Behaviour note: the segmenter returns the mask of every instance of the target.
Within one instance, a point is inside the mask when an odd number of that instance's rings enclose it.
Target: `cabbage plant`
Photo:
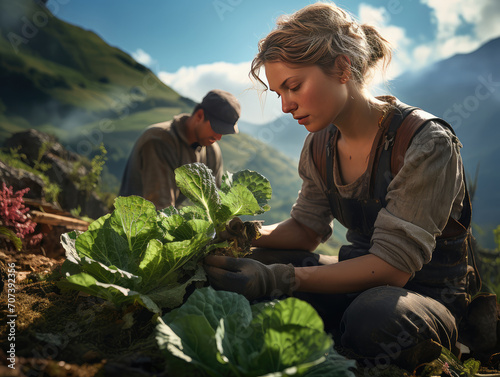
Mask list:
[[[178,209],[171,206],[158,212],[152,203],[138,196],[116,198],[113,212],[102,217],[90,224],[86,232],[80,233],[75,231],[64,234],[61,239],[67,258],[63,266],[64,279],[60,282],[61,286],[79,290],[108,300],[119,306],[137,303],[156,313],[160,313],[162,308],[174,308],[182,304],[188,286],[193,283],[207,281],[204,271],[198,261],[213,249],[228,246],[228,242],[220,239],[217,235],[225,230],[226,223],[237,216],[259,214],[269,210],[268,201],[271,197],[272,190],[268,180],[257,172],[246,170],[224,176],[222,188],[218,189],[211,171],[203,163],[193,163],[175,169],[176,181],[182,193],[192,201],[193,205]]]
[[[312,306],[304,301],[291,297],[283,300],[251,305],[245,297],[236,293],[224,291],[216,291],[210,287],[196,290],[181,307],[173,310],[161,318],[156,330],[156,338],[159,346],[165,353],[170,365],[174,357],[184,362],[175,366],[175,374],[181,376],[197,375],[218,376],[302,376],[317,377],[321,376],[354,377],[351,368],[355,367],[355,361],[344,358],[334,351],[332,338],[325,332],[321,318]]]

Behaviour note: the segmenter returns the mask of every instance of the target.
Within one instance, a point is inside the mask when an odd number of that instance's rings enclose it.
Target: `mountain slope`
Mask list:
[[[253,136],[258,140],[266,144],[270,145],[279,150],[294,161],[298,162],[305,138],[309,132],[289,115],[283,115],[277,119],[264,125],[257,125],[241,121],[239,125],[240,130]]]
[[[448,121],[454,128],[463,145],[462,152],[465,170],[472,177],[478,167],[477,188],[473,202],[473,221],[485,231],[484,237],[480,232],[475,232],[485,246],[494,247],[492,230],[500,223],[500,175],[497,162],[500,151],[500,125],[500,37],[488,42],[472,53],[458,55],[436,63],[425,69],[416,72],[403,74],[391,83],[394,95],[404,102],[420,107]]]
[[[59,128],[72,132],[83,124],[108,118],[116,119],[124,115],[161,106],[189,110],[194,104],[191,100],[184,98],[162,83],[149,69],[138,63],[123,51],[108,45],[94,33],[66,23],[53,16],[46,7],[31,0],[8,1],[0,0],[0,103],[1,139],[9,133],[30,127],[43,127],[56,133]]]

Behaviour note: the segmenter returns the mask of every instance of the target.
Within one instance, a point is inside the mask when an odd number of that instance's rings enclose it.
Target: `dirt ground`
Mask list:
[[[64,260],[64,253],[62,248],[48,240],[43,247],[22,252],[15,251],[0,244],[0,267],[2,278],[2,292],[0,296],[0,333],[15,336],[12,342],[5,335],[0,338],[0,376],[80,376],[84,377],[97,376],[166,376],[164,358],[158,351],[154,337],[154,326],[152,313],[140,307],[129,307],[123,310],[118,310],[103,300],[73,291],[61,291],[56,283],[61,277],[59,269]],[[8,285],[8,268],[15,265],[15,292],[11,292],[11,301],[14,306],[9,306]],[[11,342],[15,345],[15,370],[8,367],[13,364],[9,358]],[[11,330],[7,322],[15,318],[15,331]],[[53,246],[47,253],[47,245]]]

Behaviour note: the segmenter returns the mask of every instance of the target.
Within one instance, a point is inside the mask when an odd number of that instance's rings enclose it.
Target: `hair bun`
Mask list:
[[[390,44],[379,32],[374,26],[366,24],[362,24],[361,27],[366,37],[366,40],[370,50],[369,67],[374,66],[378,61],[382,59],[386,59],[390,60],[391,53]]]

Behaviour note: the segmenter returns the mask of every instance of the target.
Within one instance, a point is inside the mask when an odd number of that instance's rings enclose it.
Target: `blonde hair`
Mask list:
[[[335,59],[340,56],[345,56],[344,62],[345,68],[350,70],[352,79],[359,85],[364,86],[370,70],[382,60],[384,71],[390,61],[392,56],[390,44],[378,31],[375,27],[365,24],[361,25],[351,16],[346,12],[332,3],[318,3],[309,5],[290,15],[281,16],[277,21],[277,27],[265,37],[259,41],[258,52],[251,65],[250,75],[268,88],[258,75],[261,67],[268,62],[281,62],[296,65],[317,65],[327,74],[333,74]]]

